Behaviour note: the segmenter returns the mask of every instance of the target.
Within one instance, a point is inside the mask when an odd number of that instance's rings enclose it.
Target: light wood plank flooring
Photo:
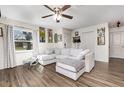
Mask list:
[[[77,81],[73,81],[72,79],[67,78],[67,77],[62,75],[55,72],[55,64],[52,64],[44,67],[40,66],[38,69],[34,68],[28,69],[27,66],[20,66],[12,69],[8,69],[0,70],[0,87],[92,87],[90,86],[97,87],[115,87],[124,86],[124,60],[120,59],[115,59],[111,58],[109,63],[100,62],[96,62],[96,65],[94,69],[89,73],[84,73]]]

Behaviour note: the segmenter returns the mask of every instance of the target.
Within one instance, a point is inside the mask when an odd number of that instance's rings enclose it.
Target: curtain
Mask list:
[[[35,30],[33,30],[33,36],[32,34],[33,38],[33,45],[34,51],[33,52],[33,56],[37,56],[39,53],[39,49],[38,42],[39,42],[37,37],[39,37],[38,34],[39,33]]]
[[[4,47],[4,67],[7,68],[14,68],[12,67],[16,66],[15,55],[15,49],[14,40],[14,36],[13,27],[9,25],[5,25],[3,33],[3,37]]]

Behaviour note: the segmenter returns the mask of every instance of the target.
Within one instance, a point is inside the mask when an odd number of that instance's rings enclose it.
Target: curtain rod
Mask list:
[[[14,25],[12,26],[16,27],[23,28],[31,30],[35,30],[27,27],[26,27]]]
[[[33,29],[26,27],[13,24],[12,26],[16,27],[23,28],[31,30],[36,30],[34,29]],[[2,25],[12,25],[10,24],[4,23],[0,23]],[[35,28],[35,27],[34,26],[34,28]]]

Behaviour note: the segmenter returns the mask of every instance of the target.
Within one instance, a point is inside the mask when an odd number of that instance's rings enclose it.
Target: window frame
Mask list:
[[[34,48],[33,35],[33,30],[21,27],[18,27],[14,26],[13,29],[13,34],[14,44],[14,48],[16,53],[27,52],[33,52]],[[15,36],[15,30],[17,30],[27,32],[31,32],[32,34],[32,40],[29,41],[25,40],[15,40],[14,34]],[[32,49],[30,50],[16,50],[15,42],[31,42],[32,44]]]

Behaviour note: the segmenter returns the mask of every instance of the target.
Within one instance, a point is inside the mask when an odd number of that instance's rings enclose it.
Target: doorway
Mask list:
[[[124,59],[124,31],[112,31],[114,32],[110,32],[110,58],[119,58]]]
[[[95,32],[94,31],[90,31],[88,32],[84,32],[83,31],[81,40],[82,42],[82,48],[85,49],[89,49],[94,52],[95,52]]]

